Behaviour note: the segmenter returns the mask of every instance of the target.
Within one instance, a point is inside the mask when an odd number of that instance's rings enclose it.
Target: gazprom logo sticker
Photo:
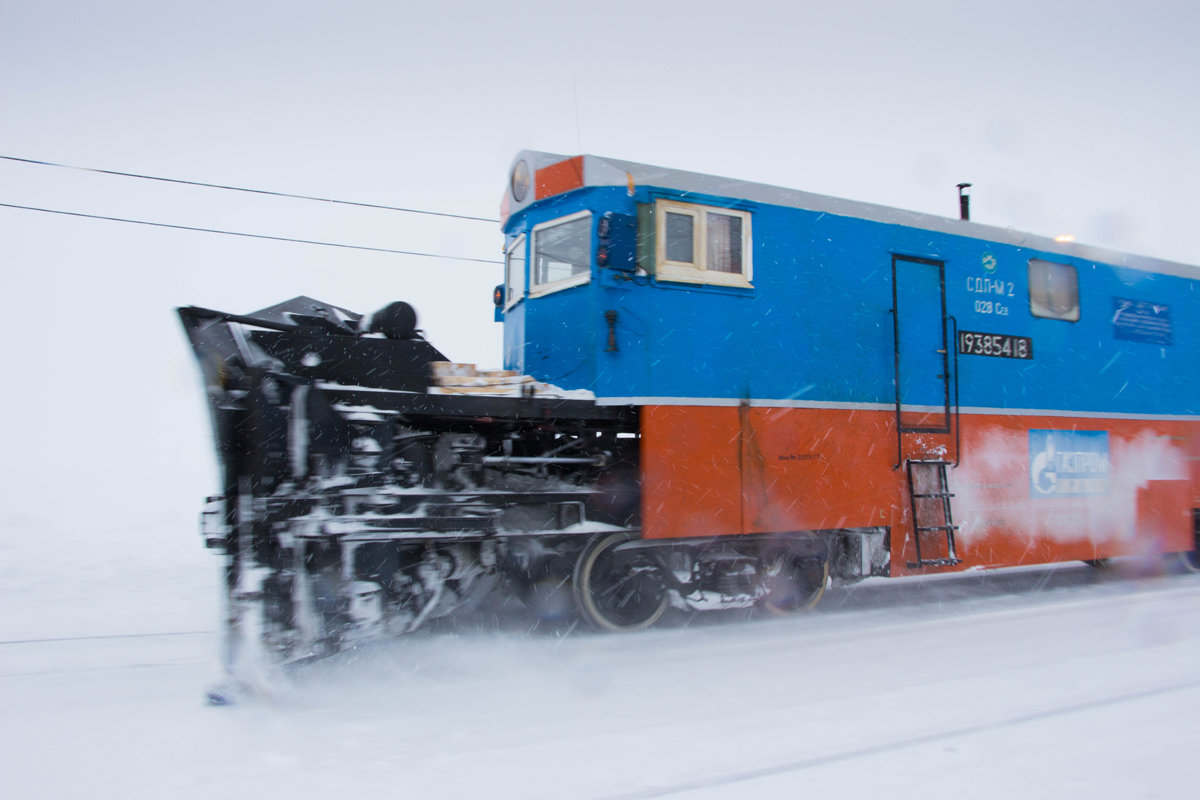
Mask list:
[[[1073,431],[1029,430],[1030,493],[1035,498],[1067,497],[1108,494],[1110,479],[1109,440],[1107,431]]]

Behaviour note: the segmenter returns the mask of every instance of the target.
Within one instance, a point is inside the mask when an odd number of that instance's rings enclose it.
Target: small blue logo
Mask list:
[[[1033,498],[1043,498],[1100,495],[1108,494],[1110,483],[1110,469],[1108,431],[1073,431],[1029,430],[1030,493]]]

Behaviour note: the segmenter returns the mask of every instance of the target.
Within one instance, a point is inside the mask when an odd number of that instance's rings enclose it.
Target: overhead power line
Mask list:
[[[0,203],[0,207],[98,220],[119,222],[165,228],[285,242],[394,254],[407,255],[486,264],[503,264],[500,260],[455,256],[423,252],[330,242],[216,229],[125,218],[5,203]]]
[[[487,218],[442,212],[320,197],[259,189],[248,188],[197,181],[163,177],[73,165],[4,155],[0,155],[0,159],[9,161],[139,179],[225,190],[359,207],[492,223],[499,223],[498,219]]]

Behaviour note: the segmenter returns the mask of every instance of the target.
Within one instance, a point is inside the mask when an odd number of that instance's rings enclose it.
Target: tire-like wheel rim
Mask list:
[[[763,608],[774,614],[785,615],[805,611],[814,607],[824,594],[828,578],[828,559],[805,557],[794,554],[779,553],[767,558],[764,579],[765,593],[760,601]]]
[[[587,548],[578,563],[575,578],[575,585],[578,603],[584,618],[602,629],[621,632],[640,630],[650,626],[660,618],[668,604],[668,595],[657,567],[646,557],[635,554],[617,554],[616,548],[632,539],[627,533],[617,532],[600,538]]]

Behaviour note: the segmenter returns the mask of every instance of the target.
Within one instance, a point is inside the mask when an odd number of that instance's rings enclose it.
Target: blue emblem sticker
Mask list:
[[[1069,497],[1108,494],[1110,483],[1109,440],[1107,431],[1075,431],[1029,430],[1030,493],[1033,498]]]
[[[1116,339],[1168,346],[1173,345],[1173,334],[1169,307],[1164,304],[1118,298],[1114,298],[1112,322]]]

